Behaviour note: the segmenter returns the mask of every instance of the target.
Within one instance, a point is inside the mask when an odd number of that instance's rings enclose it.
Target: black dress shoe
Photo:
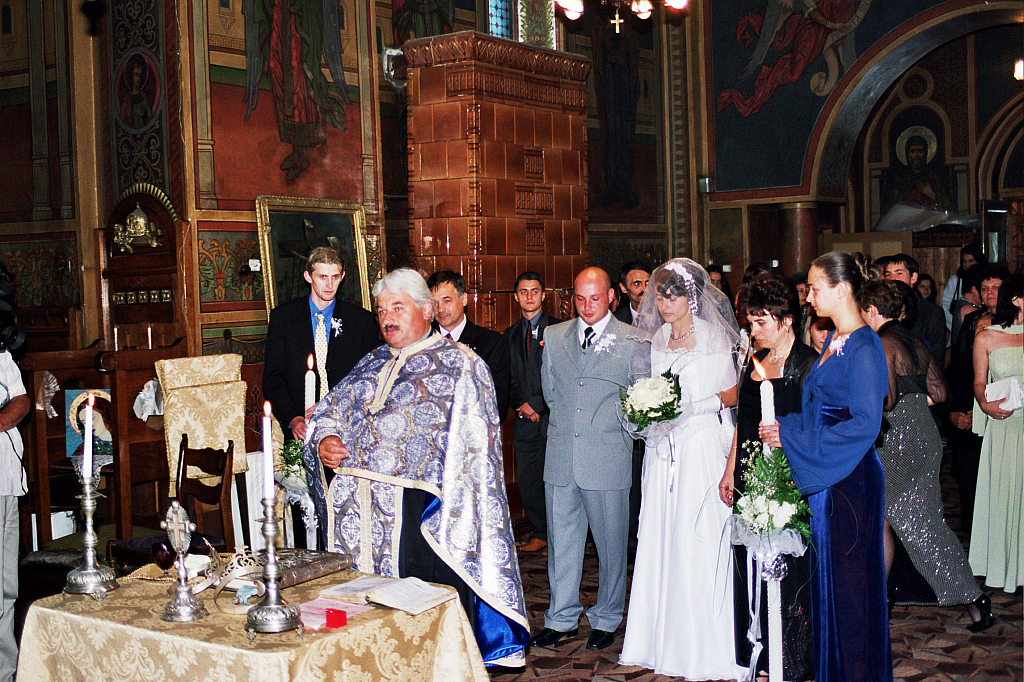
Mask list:
[[[568,631],[560,631],[549,628],[544,628],[530,640],[530,646],[548,647],[552,646],[563,639],[575,637],[578,633],[578,627]]]
[[[613,644],[615,637],[614,632],[610,632],[597,629],[593,629],[591,633],[586,646],[587,650],[599,650],[604,649]]]
[[[993,626],[996,622],[996,618],[991,612],[991,601],[988,595],[984,594],[972,603],[978,609],[980,616],[979,620],[967,626],[968,630],[973,633],[981,632]]]

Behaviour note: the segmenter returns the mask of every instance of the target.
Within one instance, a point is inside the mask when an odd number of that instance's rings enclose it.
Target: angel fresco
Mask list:
[[[345,130],[345,105],[350,104],[342,63],[341,27],[344,20],[339,0],[243,0],[246,50],[246,90],[244,100],[248,105],[246,120],[258,104],[259,83],[264,73],[269,75],[277,116],[280,141],[291,145],[291,151],[280,165],[288,181],[293,181],[309,167],[308,148],[324,144],[327,140],[325,123],[329,123],[340,130]],[[321,60],[325,61],[333,81],[329,83],[321,68]]]
[[[812,92],[823,97],[831,93],[842,74],[856,59],[853,31],[862,22],[872,0],[828,0],[767,0],[765,14],[748,13],[738,21],[736,33],[737,42],[747,49],[757,35],[757,43],[738,80],[746,82],[757,72],[752,95],[746,96],[736,88],[725,88],[717,97],[717,112],[732,104],[741,116],[747,117],[760,111],[779,87],[794,83],[822,55],[829,71],[815,73],[810,82]],[[764,63],[770,51],[780,55],[771,65]]]

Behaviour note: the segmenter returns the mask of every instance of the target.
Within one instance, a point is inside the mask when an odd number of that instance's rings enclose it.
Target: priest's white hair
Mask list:
[[[434,301],[430,291],[422,275],[416,271],[409,268],[399,268],[388,273],[374,284],[371,292],[375,299],[385,290],[395,295],[406,294],[420,307],[429,306],[433,312]]]

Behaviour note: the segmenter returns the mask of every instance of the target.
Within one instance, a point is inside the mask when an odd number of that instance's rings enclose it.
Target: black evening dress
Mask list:
[[[784,679],[793,682],[814,679],[814,669],[810,594],[811,558],[809,551],[801,557],[785,556],[789,576],[781,581]],[[758,442],[758,426],[761,414],[760,397],[760,382],[752,379],[753,363],[747,363],[738,394],[737,413],[737,459],[734,480],[736,500],[744,489],[742,477],[745,470],[743,444],[748,440]],[[799,412],[801,408],[803,379],[819,355],[797,339],[787,359],[782,378],[772,379],[776,415],[782,415]],[[751,610],[746,546],[734,545],[736,578],[734,582],[735,640],[738,665],[749,666],[753,646],[748,637],[751,623]],[[768,623],[767,590],[761,586],[760,632],[763,648],[759,656],[757,670],[768,671]],[[759,362],[764,363],[770,351],[766,349],[755,354]]]

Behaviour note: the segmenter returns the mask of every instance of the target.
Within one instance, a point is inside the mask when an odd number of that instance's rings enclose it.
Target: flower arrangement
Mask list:
[[[303,448],[304,442],[296,439],[285,443],[282,450],[282,469],[284,476],[293,478],[304,479]]]
[[[809,507],[792,481],[792,473],[783,450],[779,447],[762,453],[763,443],[749,440],[744,443],[743,449],[748,454],[744,459],[746,470],[743,476],[746,493],[735,502],[737,511],[751,533],[764,535],[790,528],[800,534],[806,542],[811,534],[808,519],[811,513]]]
[[[680,405],[681,395],[679,377],[667,371],[661,375],[640,379],[625,391],[620,390],[620,398],[627,420],[637,425],[640,430],[654,423],[672,420],[680,414]]]

